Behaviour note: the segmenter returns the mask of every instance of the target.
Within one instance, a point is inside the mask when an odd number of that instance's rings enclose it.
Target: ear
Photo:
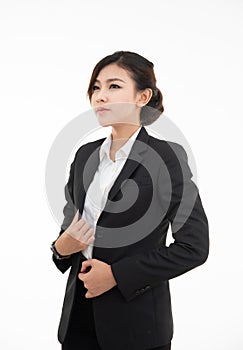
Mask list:
[[[149,102],[151,98],[153,93],[151,88],[146,88],[146,89],[140,92],[138,92],[138,95],[136,103],[137,107],[143,108],[142,107],[144,106]]]

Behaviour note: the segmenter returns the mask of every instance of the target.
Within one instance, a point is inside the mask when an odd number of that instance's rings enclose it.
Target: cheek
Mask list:
[[[115,98],[117,102],[122,102],[132,103],[136,102],[134,101],[132,93],[128,91],[125,92],[121,90],[118,94],[117,93]]]
[[[124,118],[128,117],[132,115],[134,115],[135,108],[135,104],[134,103],[130,103],[126,101],[123,102],[117,103],[115,103],[112,107],[112,114],[116,116],[116,118],[120,118],[118,117]]]
[[[122,87],[124,88],[116,89],[112,89],[107,92],[107,95],[110,101],[119,103],[120,102],[132,102],[134,97],[134,95],[130,88],[128,87]]]
[[[94,94],[93,94],[90,99],[90,105],[93,106],[94,106],[95,102]]]

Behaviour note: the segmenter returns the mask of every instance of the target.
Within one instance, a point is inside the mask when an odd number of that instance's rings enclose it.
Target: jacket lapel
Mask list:
[[[142,153],[146,151],[147,148],[148,136],[147,132],[144,127],[142,127],[138,135],[136,140],[135,140],[130,153],[121,171],[115,181],[109,192],[108,197],[108,198],[111,202],[121,187],[122,183],[132,175],[132,174],[141,163],[143,158]]]
[[[143,158],[142,153],[146,151],[148,142],[149,136],[145,128],[142,127],[132,147],[130,154],[117,178],[116,179],[108,194],[109,201],[112,201],[115,196],[121,187],[124,180],[128,179],[140,164]],[[96,171],[99,165],[99,153],[101,145],[104,142],[105,138],[103,138],[94,143],[91,143],[92,147],[88,153],[88,158],[86,161],[83,173],[79,175],[82,176],[81,181],[82,185],[77,200],[78,207],[81,213],[82,212],[86,195],[88,188],[92,181]]]

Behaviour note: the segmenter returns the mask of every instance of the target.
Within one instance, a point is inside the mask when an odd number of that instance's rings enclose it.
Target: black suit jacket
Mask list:
[[[93,250],[93,257],[111,265],[117,285],[103,294],[92,299],[96,331],[101,347],[107,350],[138,350],[156,347],[169,343],[173,335],[173,323],[169,284],[168,280],[178,276],[204,263],[208,256],[209,246],[208,221],[203,208],[197,186],[191,179],[192,175],[187,162],[187,154],[179,144],[154,138],[142,127],[125,164],[108,194],[107,203],[98,220],[96,230],[96,238]],[[59,236],[69,226],[77,209],[82,213],[87,189],[92,180],[99,163],[99,150],[104,138],[83,145],[79,148],[71,165],[69,179],[65,187],[66,204],[63,210],[64,219]],[[81,264],[85,257],[80,253],[75,253],[67,260],[53,260],[59,270],[64,273],[71,266],[67,284],[58,333],[58,339],[62,344],[65,338],[74,300],[74,295]],[[166,236],[170,223],[174,241],[170,246],[166,246]]]

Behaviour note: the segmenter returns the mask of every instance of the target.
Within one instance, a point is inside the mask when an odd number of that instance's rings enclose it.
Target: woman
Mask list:
[[[169,279],[176,277],[204,263],[208,255],[209,241],[207,220],[196,185],[191,179],[192,175],[187,163],[187,154],[179,144],[158,139],[149,135],[144,127],[154,122],[163,113],[162,94],[157,87],[152,63],[136,53],[120,51],[106,57],[97,63],[92,74],[87,94],[101,126],[112,126],[112,132],[109,136],[81,146],[75,155],[65,192],[67,202],[64,208],[64,219],[58,239],[52,243],[53,261],[63,274],[71,266],[67,285],[58,334],[63,350],[93,349],[112,350],[142,350],[149,349],[166,350],[171,349],[171,341],[173,334],[173,323],[170,298]],[[166,236],[170,223],[174,242],[166,247]]]

